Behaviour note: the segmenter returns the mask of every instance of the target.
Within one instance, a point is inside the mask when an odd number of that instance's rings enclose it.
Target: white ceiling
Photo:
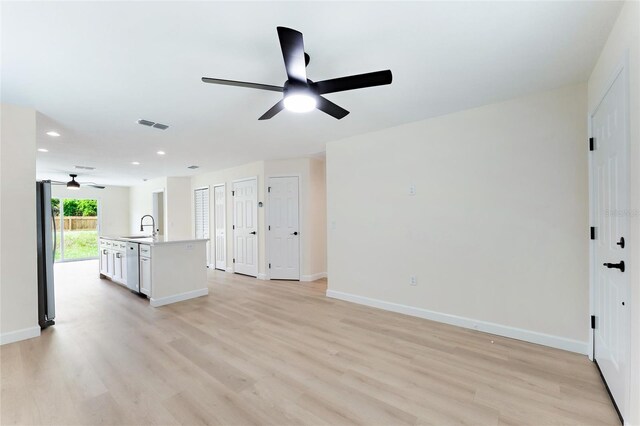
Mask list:
[[[38,109],[38,147],[50,150],[37,156],[38,178],[62,179],[78,165],[93,166],[96,170],[79,174],[81,179],[116,185],[128,185],[161,175],[180,176],[233,166],[256,160],[304,156],[322,152],[327,141],[464,109],[536,91],[586,81],[620,8],[620,2],[343,2],[283,3],[121,2],[28,2],[2,2],[2,101]],[[306,51],[312,56],[307,71],[312,81],[390,68],[393,72],[393,85],[325,95],[352,113],[339,121],[318,111],[300,116],[286,111],[265,122],[256,119],[280,99],[279,93],[205,84],[199,80],[203,76],[281,85],[286,77],[275,27],[282,24],[304,32]],[[165,132],[135,124],[138,117],[171,125]],[[51,129],[63,135],[54,139],[43,134]],[[193,164],[202,167],[194,173],[185,167]],[[159,149],[168,152],[163,158],[155,154]]]

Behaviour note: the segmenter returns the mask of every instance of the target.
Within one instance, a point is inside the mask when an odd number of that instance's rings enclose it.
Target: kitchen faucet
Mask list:
[[[155,238],[157,235],[155,223],[155,221],[152,215],[147,215],[149,214],[145,215],[141,218],[140,229],[140,231],[143,232],[145,226],[151,226],[153,227],[152,236]],[[145,217],[150,217],[152,221],[152,223],[151,225],[147,224],[143,224],[143,221]]]

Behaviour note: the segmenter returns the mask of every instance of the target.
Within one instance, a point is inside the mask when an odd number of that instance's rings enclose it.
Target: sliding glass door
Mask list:
[[[94,199],[77,199],[66,198],[62,199],[51,199],[54,212],[54,221],[56,229],[56,244],[55,261],[61,261],[93,259],[98,257],[99,253],[98,246],[98,232],[99,226],[98,201]]]

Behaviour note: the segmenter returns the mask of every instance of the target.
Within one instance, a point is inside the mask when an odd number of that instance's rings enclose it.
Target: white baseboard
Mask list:
[[[380,300],[333,290],[327,290],[326,295],[328,297],[399,313],[466,328],[515,339],[587,355],[589,351],[587,342],[580,341],[533,331],[458,316]]]
[[[215,264],[208,264],[207,266],[208,268],[213,270],[214,268],[215,270]]]
[[[32,338],[39,337],[41,333],[41,329],[39,325],[10,332],[0,334],[0,345],[8,344]]]
[[[169,296],[155,299],[153,298],[150,299],[150,305],[153,307],[159,307],[165,305],[183,301],[199,297],[208,295],[208,288],[204,288]]]
[[[267,274],[263,273],[259,273],[256,278],[260,280],[268,280]]]
[[[319,272],[321,273],[317,273],[308,275],[301,275],[300,280],[300,281],[307,282],[313,281],[327,277],[327,273],[325,272]]]

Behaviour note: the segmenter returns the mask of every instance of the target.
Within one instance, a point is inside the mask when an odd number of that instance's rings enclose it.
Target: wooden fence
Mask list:
[[[97,216],[64,216],[64,231],[81,230],[97,230]],[[56,229],[59,230],[61,229],[60,223],[61,217],[56,215],[55,219]]]

